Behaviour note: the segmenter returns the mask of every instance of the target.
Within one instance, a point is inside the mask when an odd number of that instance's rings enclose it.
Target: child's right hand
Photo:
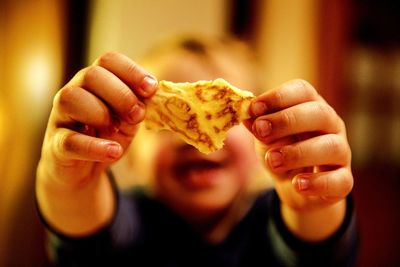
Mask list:
[[[145,109],[142,100],[155,93],[157,82],[153,77],[134,62],[125,56],[117,53],[107,53],[97,59],[94,64],[80,71],[59,91],[55,97],[44,140],[41,158],[37,169],[36,188],[37,203],[43,217],[51,227],[64,234],[74,236],[81,236],[90,234],[104,226],[112,219],[116,205],[113,189],[109,180],[105,174],[105,169],[121,157],[133,138],[140,122],[144,119]]]
[[[67,186],[72,186],[84,183],[91,179],[98,177],[112,163],[120,158],[130,143],[137,129],[138,123],[144,119],[145,110],[142,100],[154,94],[157,82],[155,78],[126,56],[111,51],[101,56],[90,66],[77,73],[55,96],[53,105],[48,124],[42,151],[41,165],[45,165],[46,172],[50,177],[58,179]]]

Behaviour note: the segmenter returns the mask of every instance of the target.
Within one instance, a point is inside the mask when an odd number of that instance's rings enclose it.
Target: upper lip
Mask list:
[[[193,169],[216,168],[221,167],[228,163],[229,161],[228,153],[222,149],[208,155],[201,153],[191,146],[187,145],[184,145],[178,148],[178,157],[175,163],[175,170],[179,172],[188,171],[186,170]]]

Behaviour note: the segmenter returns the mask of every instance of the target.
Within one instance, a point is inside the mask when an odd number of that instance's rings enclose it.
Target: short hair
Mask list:
[[[249,81],[252,87],[243,89],[249,89],[256,93],[260,92],[262,86],[259,71],[260,69],[256,54],[254,53],[249,44],[234,37],[230,36],[216,36],[194,35],[179,35],[159,41],[154,47],[150,48],[140,62],[151,71],[155,64],[159,64],[160,60],[164,57],[170,56],[174,53],[185,52],[197,58],[204,68],[216,75],[223,73],[228,73],[234,71],[238,72]],[[229,65],[224,65],[218,64],[217,57],[224,57],[229,61]],[[154,73],[157,75],[161,73]]]

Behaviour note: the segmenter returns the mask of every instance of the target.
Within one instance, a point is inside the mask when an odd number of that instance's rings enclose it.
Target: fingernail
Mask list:
[[[129,112],[128,117],[129,115],[129,122],[133,124],[140,122],[144,117],[145,112],[144,107],[144,106],[140,101],[133,106]]]
[[[270,122],[266,120],[262,120],[260,119],[255,121],[255,131],[258,137],[260,138],[264,138],[268,136],[271,132],[272,130],[272,126],[271,122]]]
[[[121,146],[114,143],[109,143],[107,147],[107,155],[111,158],[116,159],[120,157],[122,153],[122,149]]]
[[[301,178],[295,178],[294,180],[293,178],[293,183],[297,188],[299,191],[303,191],[307,190],[310,186],[310,181],[309,179]]]
[[[259,101],[254,103],[251,105],[251,112],[252,112],[254,116],[258,116],[262,115],[266,113],[268,108],[267,109],[267,105],[263,102]]]
[[[157,80],[154,78],[150,76],[145,76],[147,77],[144,77],[142,84],[141,83],[140,87],[142,91],[146,96],[150,96],[151,95],[155,92],[157,83]]]
[[[271,167],[276,168],[284,164],[282,163],[284,162],[282,153],[278,151],[273,151],[268,153],[268,160]]]

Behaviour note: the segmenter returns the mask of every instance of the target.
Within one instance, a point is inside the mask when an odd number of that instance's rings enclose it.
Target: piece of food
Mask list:
[[[146,101],[147,108],[146,113],[145,124],[148,129],[159,130],[165,129],[173,131],[186,142],[196,147],[199,151],[207,154],[222,148],[226,133],[231,127],[240,123],[249,117],[248,110],[250,103],[254,96],[251,92],[239,89],[231,85],[223,79],[217,79],[213,81],[200,81],[193,83],[175,83],[167,81],[159,81],[157,93]]]

